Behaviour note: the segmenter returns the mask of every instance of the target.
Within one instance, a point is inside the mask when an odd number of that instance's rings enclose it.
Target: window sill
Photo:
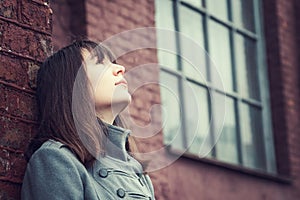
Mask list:
[[[201,158],[191,153],[187,152],[183,152],[179,150],[169,148],[168,151],[169,153],[177,155],[183,155],[180,157],[184,157],[207,164],[215,166],[220,167],[239,173],[251,176],[268,180],[274,181],[279,183],[290,184],[292,183],[292,178],[290,177],[268,173],[257,169],[253,169],[238,165],[227,163],[211,158]]]

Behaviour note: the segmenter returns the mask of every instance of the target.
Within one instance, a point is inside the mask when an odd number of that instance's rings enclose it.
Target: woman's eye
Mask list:
[[[96,63],[96,65],[103,64],[101,65],[105,64],[103,60],[101,61],[97,60]]]
[[[103,64],[103,61],[101,61],[97,59],[96,64]]]

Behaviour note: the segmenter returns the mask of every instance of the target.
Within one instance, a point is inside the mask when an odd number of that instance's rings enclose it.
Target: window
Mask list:
[[[180,32],[204,48],[220,73],[223,81],[224,90],[220,89],[214,82],[216,74],[207,60],[207,57],[199,52],[191,50],[191,46],[187,45],[174,33],[174,37],[164,38],[159,31],[157,35],[158,57],[160,66],[161,99],[164,109],[163,114],[164,124],[163,122],[164,143],[173,149],[186,150],[190,153],[197,155],[201,149],[205,149],[205,146],[213,146],[207,156],[224,162],[260,170],[270,173],[276,173],[275,159],[271,124],[270,117],[268,82],[264,52],[264,43],[261,24],[260,0],[156,0],[156,27]],[[201,77],[186,59],[182,58],[179,54],[189,50],[189,55],[206,63],[198,66],[201,73]],[[167,44],[176,50],[177,55],[159,48]],[[224,120],[217,114],[222,111],[222,107],[226,108]],[[222,123],[221,134],[217,134],[217,126]],[[193,105],[198,105],[197,113]],[[201,121],[198,127],[195,121]]]

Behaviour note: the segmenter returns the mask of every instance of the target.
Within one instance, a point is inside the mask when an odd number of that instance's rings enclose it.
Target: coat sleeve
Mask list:
[[[58,199],[63,200],[67,199],[78,200],[84,199],[84,193],[83,184],[80,175],[80,171],[78,167],[80,163],[81,164],[71,152],[65,148],[53,147],[44,148],[37,150],[28,163],[22,186],[21,199],[25,200],[29,200],[48,199],[54,200]]]

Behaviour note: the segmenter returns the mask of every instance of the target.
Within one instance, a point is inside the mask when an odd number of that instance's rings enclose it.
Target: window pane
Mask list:
[[[157,31],[157,37],[158,55],[159,63],[164,66],[167,67],[171,68],[175,70],[177,69],[177,59],[176,54],[162,50],[164,49],[168,49],[173,51],[176,52],[176,44],[175,35],[171,35],[171,36],[162,31]],[[173,30],[175,29],[174,23],[173,6],[173,2],[168,0],[158,1],[159,0],[155,1],[156,9],[156,27],[159,28]]]
[[[237,130],[235,104],[234,100],[232,98],[226,97],[225,104],[226,108],[226,112],[224,122],[223,128],[220,136],[218,140],[217,139],[216,150],[216,155],[218,159],[232,163],[239,163],[238,159],[237,138]],[[220,99],[219,101],[222,101],[221,96],[223,94],[219,94],[215,96],[215,97]]]
[[[224,20],[228,20],[228,15],[227,0],[207,0],[206,3],[209,11],[212,15]]]
[[[229,29],[213,21],[210,21],[209,28],[209,54],[219,72],[221,77],[224,84],[224,87],[226,91],[231,91],[233,90],[232,69],[231,52],[230,41],[230,35]],[[216,74],[212,74],[212,76],[213,82],[218,80]]]
[[[210,137],[208,132],[209,124],[209,112],[208,93],[207,89],[188,81],[186,87],[184,88],[185,92],[185,99],[186,119],[187,141],[188,144],[191,144],[189,151],[198,155],[202,150],[207,148],[201,145],[210,145],[210,142],[203,143],[206,137]]]
[[[158,50],[158,57],[160,65],[162,66],[171,68],[175,70],[177,69],[177,62],[176,55],[175,55],[172,53],[161,50]]]
[[[158,0],[155,1],[156,26],[157,28],[174,29],[174,20],[173,9],[173,5],[172,1],[168,0],[162,0],[164,1]]]
[[[253,0],[234,0],[232,1],[233,11],[233,20],[234,22],[237,26],[245,28],[251,31],[254,31],[255,28],[254,23],[254,15],[253,4]]]
[[[183,1],[188,3],[194,6],[200,8],[198,7],[202,7],[202,0],[183,0]]]
[[[160,81],[161,97],[163,109],[162,108],[163,119],[164,141],[165,144],[172,144],[171,146],[178,148],[183,149],[183,142],[182,135],[181,124],[180,122],[184,119],[181,119],[180,105],[179,96],[179,91],[178,87],[179,81],[177,77],[161,70],[160,75]]]
[[[235,54],[237,72],[237,76],[239,88],[240,89],[239,93],[241,93],[244,97],[257,99],[258,100],[260,99],[259,88],[259,83],[257,71],[257,65],[256,46],[255,41],[246,38],[239,34],[237,34],[236,37],[235,46],[236,50],[235,48],[236,56]]]
[[[180,32],[190,38],[181,38],[180,44],[181,48],[181,55],[187,55],[186,59],[181,59],[182,69],[186,75],[196,80],[201,81],[206,77],[206,73],[204,47],[203,24],[203,18],[201,14],[194,11],[184,6],[180,6],[180,19],[179,23],[180,27]],[[204,51],[197,51],[201,48]]]
[[[241,136],[242,146],[242,150],[243,164],[248,167],[254,168],[265,169],[265,155],[263,145],[263,133],[261,121],[262,121],[262,115],[261,110],[246,104],[242,104],[242,115],[241,120],[242,132]]]

